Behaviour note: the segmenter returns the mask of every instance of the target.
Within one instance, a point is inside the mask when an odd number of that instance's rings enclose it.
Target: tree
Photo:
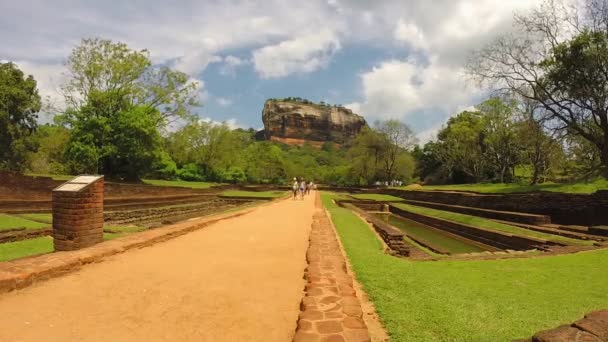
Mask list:
[[[519,15],[515,17],[518,31],[514,34],[502,36],[481,50],[474,52],[467,68],[470,75],[481,83],[490,84],[497,90],[505,90],[537,103],[540,107],[535,112],[537,120],[550,124],[554,131],[579,136],[588,141],[598,149],[602,166],[606,168],[608,163],[608,4],[602,0],[585,0],[583,8],[569,7],[556,0],[547,0],[529,15]]]
[[[442,175],[444,170],[439,155],[440,144],[434,141],[428,141],[421,149],[417,144],[412,151],[412,155],[416,163],[416,168],[415,175],[420,178],[421,181],[425,183],[433,183],[440,182],[444,179],[437,179],[439,178],[443,178]]]
[[[241,153],[252,140],[252,133],[241,130],[231,130],[227,124],[217,124],[197,120],[193,120],[167,138],[167,149],[179,166],[190,164],[195,164],[203,180],[232,181],[238,173],[234,167],[244,167],[244,161]],[[194,167],[190,166],[187,172],[191,174]],[[224,175],[230,179],[222,179]]]
[[[0,170],[21,171],[26,167],[24,162],[28,151],[33,151],[36,147],[27,139],[37,128],[37,114],[41,108],[41,100],[37,88],[37,84],[32,75],[26,77],[14,64],[10,63],[0,63]]]
[[[284,157],[281,148],[270,142],[264,141],[249,145],[244,152],[246,160],[246,171],[249,181],[257,183],[281,183],[285,181],[287,176],[284,165]]]
[[[375,124],[377,131],[381,133],[385,140],[383,144],[384,151],[382,161],[385,180],[391,181],[395,179],[397,162],[403,152],[411,149],[417,141],[411,129],[406,124],[396,120],[388,120],[386,121],[379,121]]]
[[[26,164],[29,171],[40,174],[64,174],[70,171],[66,167],[66,161],[64,155],[65,148],[70,136],[70,132],[64,127],[56,125],[46,124],[38,127],[36,131],[31,137],[32,142],[36,147],[36,151],[28,154]]]
[[[500,183],[513,180],[515,166],[518,162],[519,152],[520,148],[517,143],[515,119],[515,113],[517,109],[517,102],[513,100],[504,101],[499,98],[490,98],[477,106],[483,118],[483,133],[484,137],[483,144],[484,148],[483,155],[491,172],[496,175]]]
[[[138,51],[130,50],[126,44],[97,39],[84,39],[80,45],[74,48],[67,62],[68,80],[62,88],[68,106],[58,118],[59,122],[72,129],[71,137],[65,152],[72,172],[103,173],[111,177],[135,180],[163,163],[166,167],[171,163],[163,152],[160,136],[160,131],[170,122],[178,118],[190,117],[189,108],[196,104],[196,84],[190,81],[187,75],[169,68],[153,66],[146,50]]]
[[[484,121],[481,112],[465,111],[449,119],[446,126],[438,132],[437,152],[439,160],[441,160],[443,167],[450,178],[455,179],[457,174],[462,173],[466,175],[472,181],[478,182],[484,179],[487,171],[487,161],[484,157],[485,149],[484,142],[485,138],[484,129]]]
[[[68,80],[63,86],[62,90],[68,106],[66,113],[67,119],[71,118],[71,113],[79,111],[82,106],[89,105],[89,100],[93,92],[102,92],[113,95],[107,98],[106,108],[111,111],[117,111],[120,106],[140,106],[151,113],[156,112],[161,114],[156,118],[158,127],[162,128],[168,123],[179,118],[186,118],[190,116],[190,108],[198,105],[197,94],[198,84],[194,82],[185,74],[167,67],[153,65],[147,50],[136,51],[132,50],[125,44],[94,38],[96,39],[83,39],[80,45],[74,48],[66,64]]]
[[[543,123],[534,119],[534,112],[537,107],[533,102],[525,101],[522,105],[522,109],[521,116],[517,124],[517,135],[520,146],[520,157],[523,164],[531,166],[532,170],[532,175],[530,181],[531,185],[535,184],[546,177],[564,157],[562,142],[552,135],[544,128]]]

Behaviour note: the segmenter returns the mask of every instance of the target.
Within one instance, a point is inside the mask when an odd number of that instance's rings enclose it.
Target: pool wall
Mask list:
[[[370,222],[382,240],[383,240],[390,250],[392,254],[406,257],[410,256],[411,251],[414,247],[406,243],[404,239],[404,233],[400,230],[383,221],[382,219],[375,217],[364,210],[348,202],[341,201],[338,204],[357,213],[369,222]]]
[[[429,226],[447,231],[481,243],[501,249],[524,250],[538,249],[545,250],[550,246],[563,246],[563,244],[545,240],[528,237],[523,237],[501,232],[494,231],[476,227],[456,222],[411,212],[391,205],[389,205],[390,212],[409,219],[425,224]]]

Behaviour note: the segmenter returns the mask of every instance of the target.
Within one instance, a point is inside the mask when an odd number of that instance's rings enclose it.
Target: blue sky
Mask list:
[[[0,0],[0,60],[13,61],[38,80],[41,94],[55,103],[62,103],[58,90],[65,80],[63,63],[72,49],[82,38],[99,37],[124,42],[135,49],[148,48],[155,63],[166,64],[186,73],[199,83],[199,97],[204,105],[196,110],[202,119],[227,122],[233,126],[261,128],[261,111],[266,98],[295,96],[347,106],[370,121],[393,118],[408,123],[423,142],[431,138],[450,116],[481,101],[485,94],[464,79],[463,68],[468,53],[511,29],[514,11],[523,12],[538,4],[538,0],[381,0],[375,1],[353,0],[265,1],[243,0],[122,1],[32,0]]]

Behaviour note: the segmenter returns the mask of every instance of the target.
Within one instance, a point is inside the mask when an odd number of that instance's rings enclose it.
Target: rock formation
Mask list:
[[[265,128],[263,132],[266,139],[281,142],[292,145],[301,145],[307,142],[318,147],[327,142],[332,142],[336,144],[342,144],[349,139],[357,135],[366,124],[364,119],[347,108],[294,100],[276,100],[272,99],[266,101],[263,109],[262,118]]]

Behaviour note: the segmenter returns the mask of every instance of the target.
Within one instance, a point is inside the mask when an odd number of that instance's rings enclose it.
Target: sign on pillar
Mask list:
[[[75,250],[90,246],[103,241],[103,224],[104,220],[103,209],[104,176],[93,176],[83,175],[75,178],[61,185],[53,190],[52,198],[53,231],[54,247],[55,251]]]

